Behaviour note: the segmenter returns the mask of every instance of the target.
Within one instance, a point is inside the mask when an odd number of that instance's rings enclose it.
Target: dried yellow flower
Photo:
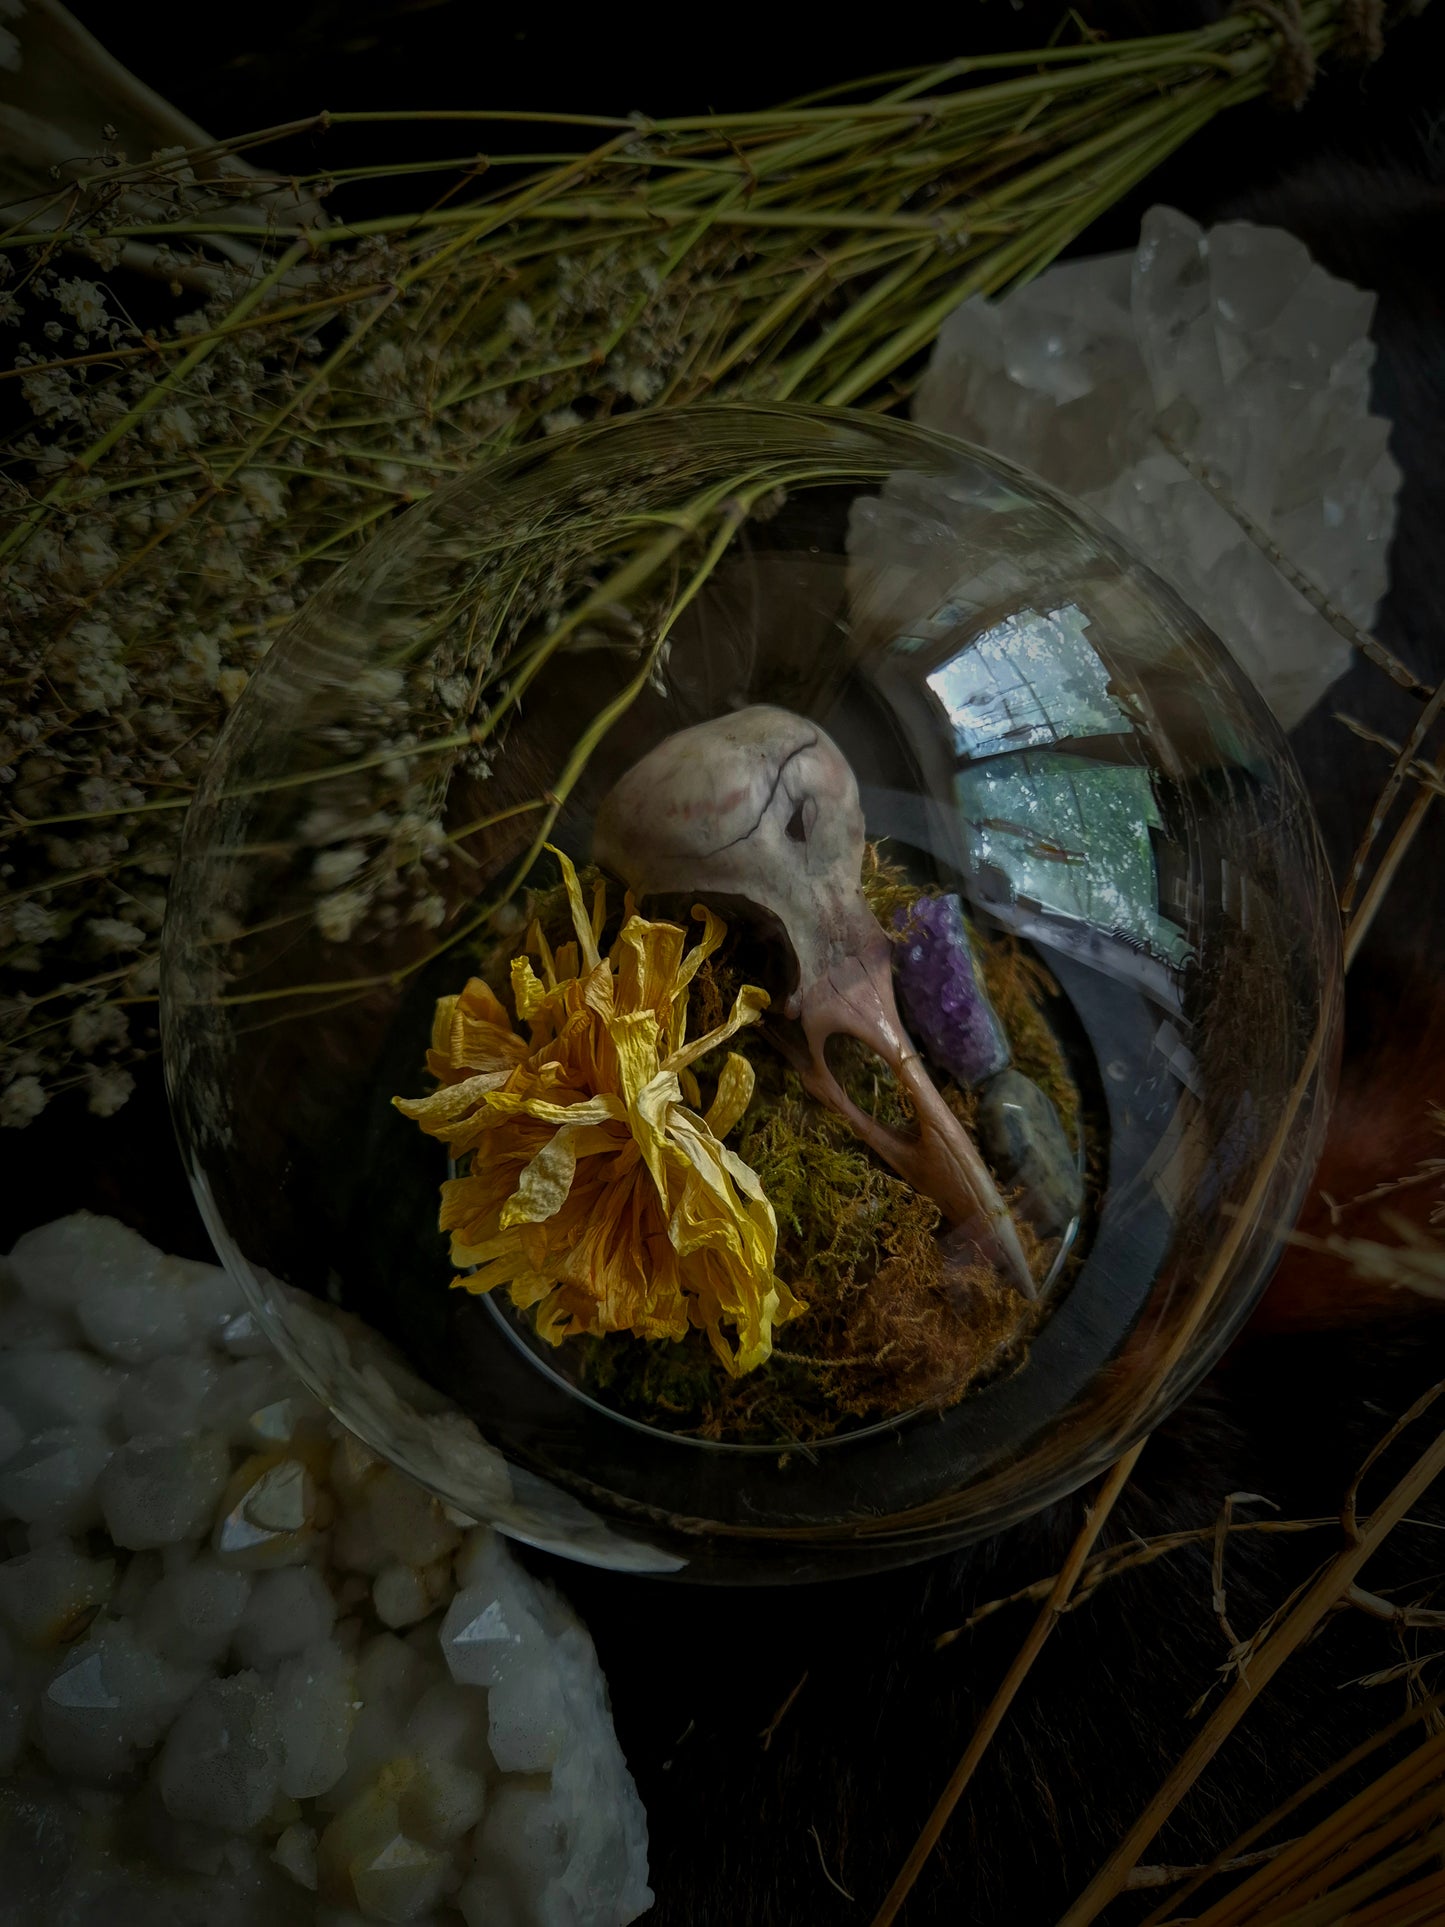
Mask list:
[[[527,935],[542,975],[527,954],[512,961],[513,997],[524,1040],[489,987],[476,979],[437,1006],[428,1066],[441,1088],[423,1100],[393,1099],[398,1108],[470,1164],[466,1175],[444,1182],[440,1226],[451,1234],[452,1263],[471,1270],[456,1283],[477,1294],[505,1284],[516,1307],[533,1310],[538,1333],[554,1345],[570,1334],[624,1332],[655,1339],[681,1339],[691,1324],[705,1331],[729,1372],[740,1376],[770,1356],[773,1328],[804,1308],[773,1271],[777,1222],[756,1173],[722,1143],[752,1098],[753,1072],[745,1058],[729,1052],[705,1115],[692,1066],[760,1017],[769,1000],[760,988],[743,986],[725,1023],[690,1043],[684,1042],[690,981],[726,934],[723,920],[699,906],[704,934],[690,951],[682,928],[629,913],[607,957],[598,952],[606,901],[599,883],[589,916],[573,864],[556,851],[577,937],[553,954],[535,923]]]

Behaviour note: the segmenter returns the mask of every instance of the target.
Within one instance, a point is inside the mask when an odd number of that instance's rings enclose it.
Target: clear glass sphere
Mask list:
[[[278,640],[238,701],[189,817],[169,907],[162,976],[167,1079],[189,1173],[217,1246],[281,1350],[346,1424],[454,1506],[521,1538],[595,1563],[708,1577],[792,1579],[897,1564],[1000,1528],[1081,1484],[1186,1396],[1256,1299],[1315,1163],[1337,1054],[1339,924],[1301,781],[1273,718],[1212,634],[1099,524],[1035,481],[978,451],[885,417],[779,407],[718,407],[636,416],[581,429],[482,466],[416,505],[346,565]],[[455,1245],[437,1228],[444,1183]]]

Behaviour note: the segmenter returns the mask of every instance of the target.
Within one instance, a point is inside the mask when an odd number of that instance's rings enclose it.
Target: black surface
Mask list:
[[[983,1601],[1053,1571],[1081,1518],[1074,1501],[967,1555],[887,1578],[791,1592],[709,1594],[550,1566],[588,1617],[612,1683],[618,1729],[650,1813],[658,1927],[865,1921],[881,1897],[1026,1627],[1028,1608],[1005,1610],[940,1655],[931,1639]],[[144,78],[220,133],[330,106],[447,104],[461,99],[612,111],[734,106],[980,45],[1044,38],[1059,11],[1034,5],[872,15],[865,31],[814,11],[500,14],[462,0],[412,5],[258,5],[209,16],[210,54],[198,61],[196,14],[95,4],[76,9]],[[1329,78],[1301,112],[1250,108],[1215,126],[1086,239],[1088,249],[1131,245],[1143,206],[1166,199],[1204,220],[1237,215],[1290,227],[1331,270],[1379,291],[1377,396],[1405,475],[1391,597],[1378,631],[1425,675],[1445,672],[1440,532],[1445,523],[1445,316],[1441,280],[1445,9],[1406,25],[1376,71]],[[1207,1547],[1121,1578],[1058,1629],[907,1909],[908,1924],[962,1920],[1047,1927],[1122,1831],[1195,1730],[1190,1708],[1212,1685],[1228,1644],[1212,1609]],[[1227,1492],[1263,1492],[1288,1515],[1331,1514],[1364,1449],[1441,1368],[1439,1326],[1247,1341],[1148,1449],[1108,1536],[1211,1523]],[[1195,1860],[1400,1707],[1402,1688],[1348,1684],[1408,1657],[1410,1646],[1377,1622],[1347,1615],[1289,1665],[1148,1857]],[[166,1127],[158,1079],[148,1079],[116,1126],[57,1110],[6,1150],[2,1238],[82,1202],[126,1216],[173,1249],[205,1251]],[[1365,1080],[1407,1015],[1421,1027],[1411,1074],[1423,1080],[1439,993],[1445,844],[1437,821],[1417,843],[1351,984],[1349,1074]],[[1398,738],[1410,724],[1409,702],[1360,665],[1297,741],[1337,870],[1345,865],[1384,767],[1329,717],[1343,708]],[[1228,1566],[1230,1623],[1250,1632],[1333,1540],[1328,1534],[1236,1541]],[[1369,1575],[1374,1588],[1439,1565],[1440,1507],[1424,1506]],[[1181,25],[1179,7],[1083,9],[1120,27]],[[760,1735],[803,1676],[807,1680],[769,1745]]]

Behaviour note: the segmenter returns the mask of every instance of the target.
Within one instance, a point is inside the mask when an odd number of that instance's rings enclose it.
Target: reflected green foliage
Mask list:
[[[1149,832],[1162,823],[1147,770],[1103,764],[1082,757],[1028,752],[967,767],[957,777],[957,794],[968,828],[971,860],[976,870],[991,869],[1005,876],[1012,897],[1036,904],[1046,913],[1082,921],[1109,934],[1145,947],[1151,953],[1177,966],[1189,951],[1182,932],[1159,913],[1157,868]]]

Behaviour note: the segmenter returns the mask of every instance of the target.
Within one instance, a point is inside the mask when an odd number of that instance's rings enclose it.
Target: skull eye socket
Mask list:
[[[805,815],[805,805],[800,803],[796,807],[786,826],[785,833],[788,839],[796,843],[806,842],[807,830]]]

